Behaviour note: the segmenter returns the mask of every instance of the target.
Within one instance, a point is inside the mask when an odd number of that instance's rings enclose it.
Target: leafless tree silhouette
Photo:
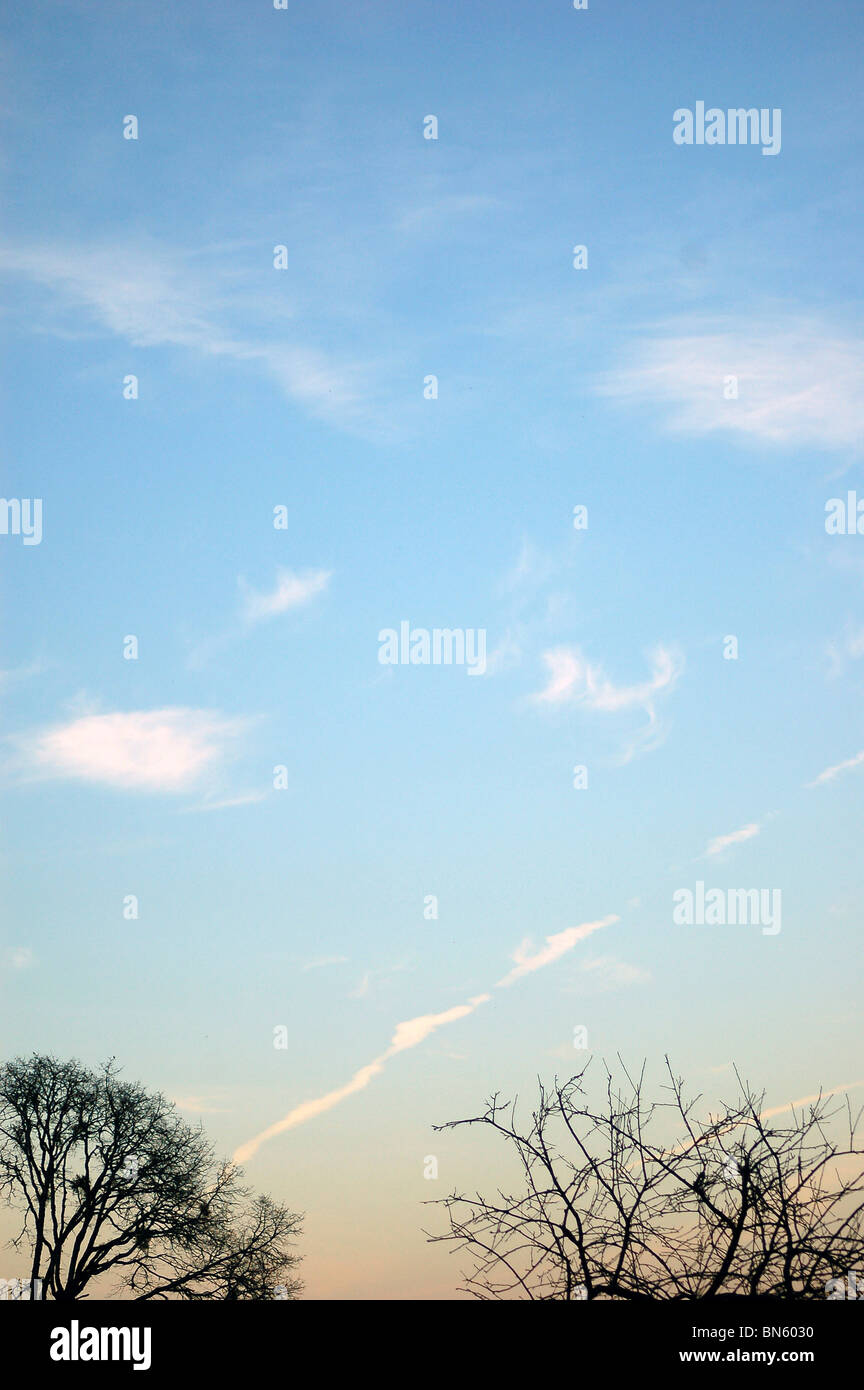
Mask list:
[[[498,1191],[495,1200],[452,1194],[435,1205],[445,1206],[451,1229],[428,1237],[468,1251],[474,1261],[463,1288],[483,1299],[579,1300],[684,1300],[740,1295],[825,1300],[827,1282],[864,1268],[864,1157],[858,1137],[861,1113],[822,1096],[779,1121],[737,1073],[739,1096],[705,1121],[695,1118],[699,1097],[688,1100],[667,1059],[666,1099],[648,1104],[643,1094],[645,1067],[634,1081],[624,1066],[620,1084],[606,1068],[604,1101],[598,1109],[588,1101],[587,1066],[564,1084],[543,1088],[527,1129],[517,1124],[517,1107],[492,1096],[483,1115],[434,1127],[440,1131],[463,1125],[487,1125],[514,1150],[521,1172],[521,1189],[514,1195]]]
[[[290,1274],[299,1261],[288,1246],[299,1230],[299,1218],[265,1196],[254,1197],[240,1183],[240,1169],[214,1160],[212,1147],[201,1130],[188,1126],[166,1098],[120,1079],[113,1061],[94,1072],[75,1062],[37,1055],[0,1066],[0,1188],[24,1219],[14,1246],[31,1250],[31,1280],[42,1280],[43,1297],[59,1300],[81,1299],[94,1278],[118,1275],[131,1299],[250,1300],[296,1296],[302,1285]]]

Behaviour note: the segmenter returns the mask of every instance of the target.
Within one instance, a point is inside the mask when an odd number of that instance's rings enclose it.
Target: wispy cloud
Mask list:
[[[765,1109],[759,1112],[759,1120],[763,1121],[818,1102],[827,1098],[848,1092],[864,1085],[864,1079],[822,1090],[783,1104]],[[672,1154],[680,1154],[698,1147],[700,1143],[705,1142],[705,1136],[693,1137],[691,1129],[690,1136],[680,1141],[668,1152]],[[720,1134],[732,1132],[737,1128],[738,1121],[733,1122],[712,1132],[708,1137],[711,1143]],[[723,1066],[711,1068],[712,1072],[722,1072],[731,1063]],[[745,1119],[744,1124],[753,1124],[753,1120]]]
[[[558,647],[543,653],[543,660],[549,672],[548,684],[543,690],[532,697],[536,703],[551,705],[574,703],[592,711],[615,712],[637,707],[652,711],[655,696],[673,689],[684,666],[679,656],[659,645],[650,655],[652,666],[650,678],[643,683],[627,686],[617,686],[606,677],[601,667],[588,662],[578,647]]]
[[[575,979],[564,988],[568,993],[587,994],[604,993],[647,983],[652,979],[649,971],[612,956],[604,956],[582,962],[577,969]]]
[[[365,970],[359,982],[349,993],[350,998],[364,998],[369,995],[375,982],[388,982],[395,976],[413,968],[408,961],[401,961],[392,965],[379,968]]]
[[[845,669],[848,661],[858,661],[864,654],[864,629],[847,623],[846,630],[842,638],[835,638],[828,642],[826,650],[829,661],[828,677],[833,679],[841,675]]]
[[[769,1108],[760,1112],[760,1118],[764,1120],[817,1102],[821,1099],[844,1093],[851,1090],[856,1089],[864,1085],[864,1079],[833,1087],[792,1101],[786,1104]]]
[[[190,669],[199,669],[209,661],[221,654],[233,644],[244,639],[261,623],[307,606],[318,595],[327,590],[333,572],[321,569],[298,572],[279,566],[277,570],[274,588],[258,592],[241,574],[237,581],[240,597],[239,608],[225,628],[195,643],[190,650],[187,660]]]
[[[438,1029],[469,1015],[493,997],[488,993],[483,993],[440,1013],[421,1015],[396,1025],[389,1049],[355,1072],[346,1084],[317,1098],[301,1103],[281,1119],[239,1147],[234,1154],[234,1162],[241,1163],[253,1157],[264,1142],[329,1110],[350,1096],[364,1089],[384,1068],[387,1062],[398,1053],[416,1047]],[[524,942],[513,955],[514,969],[496,984],[496,988],[507,987],[520,978],[558,960],[583,939],[595,931],[620,920],[615,914],[602,919],[588,922],[547,937],[545,946],[531,955],[530,942]]]
[[[570,626],[574,601],[572,586],[566,582],[559,584],[557,580],[567,578],[565,572],[572,563],[572,555],[565,547],[556,555],[539,547],[526,537],[522,541],[516,561],[502,577],[497,586],[497,595],[502,602],[505,615],[498,626],[504,633],[487,657],[486,675],[491,676],[509,671],[521,664],[524,655],[536,645],[540,633],[544,642],[549,641],[549,632],[559,630],[562,623]]]
[[[859,766],[864,762],[864,749],[851,758],[827,768],[822,772],[811,782],[806,785],[811,788],[834,779],[844,772]]]
[[[522,657],[522,649],[519,638],[511,628],[507,628],[499,641],[489,652],[486,659],[486,666],[484,674],[489,677],[512,669],[520,664]]]
[[[349,428],[375,418],[380,429],[386,426],[376,406],[368,366],[352,362],[338,362],[317,347],[273,338],[270,322],[253,337],[239,336],[228,325],[233,318],[249,333],[250,309],[257,307],[261,297],[244,291],[234,260],[227,275],[214,269],[205,275],[193,256],[150,243],[134,247],[119,245],[72,246],[66,243],[0,247],[0,272],[25,278],[47,289],[54,296],[47,325],[60,336],[81,336],[83,315],[89,316],[89,326],[121,337],[137,348],[175,347],[256,366],[274,380],[286,395],[317,415]],[[282,300],[270,296],[268,317]]]
[[[305,963],[301,967],[301,971],[305,972],[330,966],[340,964],[347,963],[350,958],[343,956],[328,956],[315,958]]]
[[[241,577],[238,582],[243,596],[243,615],[246,622],[255,623],[277,616],[307,604],[318,594],[326,590],[332,575],[330,571],[315,570],[298,573],[280,567],[277,572],[277,582],[270,592],[258,593]]]
[[[129,790],[156,792],[180,792],[196,782],[203,772],[223,757],[229,740],[238,735],[245,726],[244,720],[230,719],[212,711],[182,708],[164,708],[159,710],[87,715],[25,736],[17,741],[22,762],[39,776],[77,779]]]
[[[646,713],[648,722],[624,746],[616,760],[620,764],[628,763],[635,757],[651,751],[661,744],[664,732],[655,707],[656,698],[671,693],[683,669],[683,660],[677,653],[658,645],[650,654],[651,674],[648,680],[637,684],[618,686],[608,679],[600,666],[589,663],[578,647],[557,647],[544,652],[542,658],[549,673],[547,685],[543,690],[529,697],[532,703],[554,708],[571,705],[590,712],[613,714],[639,707]]]
[[[761,827],[758,823],[751,823],[735,831],[713,838],[706,849],[706,855],[711,856],[718,855],[731,846],[751,839],[760,833]]]
[[[35,676],[41,674],[44,668],[40,663],[35,662],[24,666],[12,669],[0,670],[0,693],[12,685]]]
[[[230,346],[216,330],[204,308],[203,287],[178,258],[164,250],[138,248],[135,253],[121,246],[72,246],[64,242],[23,247],[7,246],[0,248],[0,271],[20,275],[54,292],[54,323],[59,323],[63,310],[89,313],[91,323],[129,340],[135,346],[175,345],[218,352]]]
[[[577,698],[584,682],[583,672],[584,664],[578,651],[560,646],[544,653],[542,658],[549,672],[549,680],[544,690],[534,695],[533,699],[538,703],[557,704]]]
[[[434,231],[437,235],[451,226],[455,219],[489,211],[500,206],[498,198],[485,195],[473,193],[469,194],[443,194],[432,201],[425,203],[407,211],[399,218],[398,228],[403,231],[421,230],[425,232]]]
[[[600,919],[569,928],[545,938],[546,945],[533,952],[530,938],[526,939],[513,954],[514,968],[497,983],[497,987],[507,987],[524,976],[555,962],[568,952],[579,942],[594,932],[620,920],[618,916],[613,914]]]
[[[526,537],[522,541],[516,561],[507,572],[501,584],[502,591],[509,593],[523,594],[526,590],[533,593],[542,588],[554,577],[559,566],[549,552],[543,550]]]
[[[349,991],[349,997],[354,998],[363,998],[367,996],[369,992],[372,978],[372,972],[366,970],[358,983],[353,989]]]
[[[389,1060],[401,1052],[416,1047],[438,1029],[469,1015],[490,998],[488,993],[470,998],[466,1004],[455,1006],[440,1013],[423,1015],[397,1024],[390,1046],[385,1052],[357,1071],[345,1085],[314,1099],[301,1103],[281,1119],[239,1147],[234,1154],[234,1162],[241,1163],[248,1161],[266,1141],[333,1108],[343,1100],[365,1088],[382,1071]]]
[[[817,320],[769,319],[734,325],[727,321],[706,331],[703,321],[667,326],[638,344],[627,362],[604,376],[598,383],[599,392],[620,401],[662,408],[669,429],[697,435],[719,430],[747,434],[772,443],[787,445],[813,444],[830,448],[859,447],[864,425],[864,340]],[[738,399],[724,397],[724,382],[731,375],[738,379]]]
[[[13,970],[23,970],[33,967],[36,963],[36,958],[32,950],[27,947],[20,946],[9,948],[4,954],[4,963]]]
[[[180,1109],[191,1113],[204,1114],[224,1114],[231,1113],[228,1108],[213,1104],[211,1098],[204,1096],[190,1096],[186,1097],[171,1097],[172,1103]]]

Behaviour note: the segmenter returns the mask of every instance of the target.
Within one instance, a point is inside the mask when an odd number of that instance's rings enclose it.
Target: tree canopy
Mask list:
[[[44,1298],[69,1301],[85,1297],[94,1280],[113,1277],[131,1299],[252,1300],[296,1297],[302,1286],[293,1273],[299,1261],[291,1246],[300,1229],[300,1218],[275,1202],[242,1186],[242,1171],[229,1162],[218,1162],[204,1132],[187,1124],[167,1098],[121,1079],[113,1059],[94,1072],[77,1062],[35,1054],[0,1066],[0,1188],[23,1221],[13,1244],[30,1252],[31,1280],[40,1280]]]
[[[520,1187],[488,1197],[453,1193],[443,1200],[450,1230],[429,1239],[447,1241],[474,1257],[464,1287],[479,1298],[662,1300],[697,1299],[738,1295],[806,1299],[833,1297],[830,1284],[864,1265],[864,1155],[858,1137],[860,1114],[823,1096],[792,1110],[764,1110],[764,1098],[738,1079],[739,1095],[702,1119],[696,1097],[689,1101],[667,1062],[666,1099],[649,1103],[644,1096],[644,1071],[633,1080],[625,1070],[620,1084],[607,1068],[601,1104],[591,1102],[586,1067],[565,1083],[541,1088],[529,1123],[519,1124],[516,1106],[493,1096],[481,1115],[435,1127],[484,1126],[503,1139],[517,1158]]]

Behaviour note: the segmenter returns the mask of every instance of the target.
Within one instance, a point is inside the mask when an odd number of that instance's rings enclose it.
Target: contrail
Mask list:
[[[513,955],[514,967],[505,977],[498,981],[496,987],[506,987],[525,975],[552,963],[570,950],[578,942],[597,930],[617,922],[621,919],[616,915],[612,914],[596,921],[585,923],[546,937],[546,946],[541,948],[534,954],[530,955],[531,945],[530,940],[524,941]]]
[[[264,1142],[287,1130],[303,1123],[332,1108],[350,1095],[365,1088],[374,1077],[382,1071],[387,1061],[398,1053],[416,1046],[440,1027],[469,1015],[481,1004],[491,999],[488,993],[471,998],[468,1002],[437,1014],[424,1015],[397,1024],[390,1046],[384,1053],[357,1071],[348,1083],[318,1098],[303,1102],[278,1121],[239,1147],[233,1157],[234,1163],[243,1163],[253,1156]]]
[[[864,1080],[859,1080],[854,1082],[838,1086],[795,1100],[784,1105],[775,1107],[760,1112],[760,1119],[766,1119],[825,1098],[860,1087],[864,1084]]]
[[[864,1080],[858,1080],[851,1083],[840,1085],[761,1111],[758,1118],[762,1121],[832,1096],[850,1091],[864,1085]],[[684,1140],[667,1152],[671,1155],[677,1155],[699,1146],[705,1136],[700,1136],[695,1139]],[[740,1123],[751,1123],[747,1118],[742,1121],[734,1121],[715,1132],[710,1138],[717,1138],[720,1134],[732,1132]]]
[[[299,1125],[329,1110],[351,1095],[365,1088],[393,1056],[416,1046],[440,1027],[469,1015],[481,1004],[489,1001],[492,996],[487,993],[470,998],[468,1002],[437,1014],[427,1014],[397,1024],[390,1046],[385,1052],[358,1070],[346,1084],[317,1098],[302,1102],[281,1119],[238,1147],[233,1156],[234,1163],[242,1164],[255,1155],[262,1144],[281,1133]],[[508,986],[521,977],[555,961],[571,949],[580,940],[597,930],[620,920],[617,915],[610,915],[602,919],[582,924],[546,938],[546,945],[532,955],[529,941],[523,942],[513,955],[514,967],[495,987],[499,988]]]

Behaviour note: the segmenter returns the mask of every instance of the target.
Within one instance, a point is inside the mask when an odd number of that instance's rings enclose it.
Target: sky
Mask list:
[[[432,1202],[456,1188],[495,1187],[501,1156],[485,1134],[431,1127],[480,1112],[490,1092],[532,1100],[538,1082],[621,1057],[661,1085],[664,1053],[706,1103],[735,1093],[733,1064],[776,1106],[837,1086],[864,1099],[861,1021],[864,537],[825,529],[830,503],[864,487],[859,4],[764,0],[692,7],[632,0],[502,0],[497,5],[173,0],[33,0],[2,21],[2,496],[0,515],[0,788],[3,796],[0,1057],[46,1050],[93,1064],[114,1055],[128,1077],[165,1092],[259,1188],[306,1214],[303,1270],[309,1298],[452,1299],[459,1262],[423,1235],[446,1224]],[[673,133],[696,108],[771,112],[778,143],[678,143]],[[699,885],[775,895],[772,921],[676,921],[675,904]],[[404,623],[410,636],[457,634],[474,661],[381,661]]]

